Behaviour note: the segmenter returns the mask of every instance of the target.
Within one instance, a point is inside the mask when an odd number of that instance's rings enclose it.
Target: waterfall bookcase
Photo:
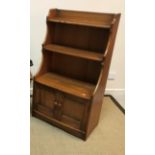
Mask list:
[[[55,9],[51,9],[47,17],[47,32],[45,40],[42,46],[42,53],[43,57],[41,66],[38,73],[34,78],[33,95],[32,115],[45,121],[69,133],[85,140],[97,125],[98,124],[107,80],[108,74],[112,56],[115,39],[120,17],[120,14],[98,13],[63,10]]]

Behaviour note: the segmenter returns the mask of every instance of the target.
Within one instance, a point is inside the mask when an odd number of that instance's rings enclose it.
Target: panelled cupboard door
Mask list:
[[[80,98],[70,95],[66,94],[64,94],[65,98],[64,97],[63,108],[63,113],[62,120],[63,118],[65,122],[66,119],[68,119],[68,123],[78,129],[81,130],[85,131],[86,126],[85,125],[86,123],[85,122],[87,117],[86,117],[88,114],[89,102],[86,100],[84,100]]]
[[[53,112],[55,100],[54,90],[47,87],[45,87],[39,84],[35,83],[35,88],[34,101],[33,105],[34,103],[36,110],[40,111],[41,112],[50,116],[53,116]]]

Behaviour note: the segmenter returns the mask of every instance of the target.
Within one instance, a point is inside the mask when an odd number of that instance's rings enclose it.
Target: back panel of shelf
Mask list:
[[[106,28],[100,28],[84,26],[75,25],[59,23],[54,23],[48,22],[48,26],[50,30],[49,32],[52,37],[51,43],[76,48],[86,50],[95,51],[100,53],[104,53],[108,40],[110,29]]]
[[[98,80],[101,68],[101,64],[98,62],[85,59],[83,59],[71,56],[61,54],[57,53],[54,53],[46,51],[44,53],[45,57],[47,57],[48,65],[48,72],[52,72],[60,75],[75,79],[94,84],[96,84]]]

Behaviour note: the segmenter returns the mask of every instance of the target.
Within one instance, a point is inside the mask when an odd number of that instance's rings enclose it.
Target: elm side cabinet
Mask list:
[[[98,124],[105,89],[114,45],[115,39],[120,17],[120,14],[98,13],[71,11],[55,9],[51,9],[47,17],[47,31],[46,38],[42,46],[42,53],[43,57],[41,66],[39,71],[35,77],[34,80],[32,115],[45,121],[55,126],[64,130],[69,133],[85,140],[86,140],[92,131]]]

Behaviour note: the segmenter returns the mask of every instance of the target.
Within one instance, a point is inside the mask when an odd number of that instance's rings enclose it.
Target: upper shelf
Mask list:
[[[47,20],[50,22],[60,23],[69,24],[75,25],[86,26],[94,27],[103,28],[110,28],[111,26],[108,22],[104,21],[97,21],[82,19],[67,18],[59,17],[55,17]]]
[[[93,13],[87,12],[71,11],[55,9],[51,9],[47,18],[47,21],[51,22],[60,23],[71,24],[76,25],[87,26],[101,28],[110,28],[113,23],[114,23],[115,15],[116,14],[102,13]]]
[[[104,57],[104,54],[91,51],[84,50],[72,48],[64,46],[62,46],[55,44],[48,44],[50,45],[45,45],[44,48],[46,50],[54,52],[63,54],[73,56],[87,59],[95,61],[102,61]]]

